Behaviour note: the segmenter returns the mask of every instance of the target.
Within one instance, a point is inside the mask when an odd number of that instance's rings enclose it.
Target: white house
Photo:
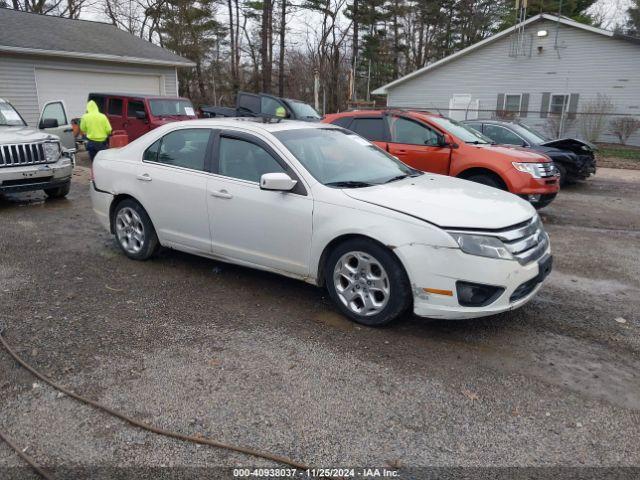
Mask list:
[[[581,119],[587,118],[583,114],[599,94],[608,97],[614,104],[614,114],[640,116],[640,39],[622,35],[576,22],[568,18],[545,14],[539,14],[518,25],[498,33],[456,53],[424,67],[377,89],[372,93],[387,95],[387,106],[400,107],[418,107],[436,110],[455,119],[493,118],[506,115],[517,116],[524,122],[543,131],[562,121],[564,135],[581,135]],[[608,128],[598,141],[618,141]],[[640,146],[640,133],[635,133],[628,143]]]
[[[71,118],[81,116],[85,111],[88,92],[99,91],[118,91],[135,94],[178,95],[177,67],[193,67],[192,62],[135,36],[104,23],[48,16],[0,8],[0,97],[10,101],[30,125],[36,125],[41,107],[49,101],[62,99]]]

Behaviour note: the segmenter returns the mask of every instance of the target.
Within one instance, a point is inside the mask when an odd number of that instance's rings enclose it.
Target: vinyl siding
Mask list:
[[[596,97],[598,93],[608,95],[615,104],[617,113],[640,115],[640,44],[610,37],[561,24],[558,31],[558,49],[554,48],[556,23],[545,19],[531,24],[526,28],[525,33],[530,45],[530,56],[509,57],[510,36],[499,39],[452,61],[389,89],[387,101],[388,106],[410,106],[437,109],[446,114],[451,96],[458,94],[470,94],[473,100],[479,99],[479,110],[495,110],[499,94],[529,94],[529,111],[540,111],[544,92],[554,94],[579,93],[577,109],[579,113],[585,102]],[[525,122],[542,130],[547,120],[536,113],[530,113]],[[640,134],[636,133],[628,143],[640,145]],[[618,141],[608,133],[601,137],[600,141]],[[536,32],[543,29],[549,32],[547,37],[537,37]],[[575,121],[569,134],[575,135],[577,126]],[[492,112],[481,112],[480,117],[490,117]],[[542,52],[538,53],[538,47],[542,47]]]
[[[139,66],[128,64],[103,63],[99,62],[23,55],[9,55],[2,53],[0,57],[0,97],[10,101],[21,114],[28,124],[34,126],[38,120],[40,111],[35,76],[35,68],[61,68],[67,70],[87,70],[95,72],[152,75],[161,77],[160,86],[165,95],[177,95],[176,69],[172,67]]]

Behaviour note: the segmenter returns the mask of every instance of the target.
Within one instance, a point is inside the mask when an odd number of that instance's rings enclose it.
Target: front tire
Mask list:
[[[560,163],[555,163],[556,169],[558,170],[560,177],[559,182],[561,187],[566,186],[569,182],[567,175],[567,170],[565,166]]]
[[[157,252],[159,245],[158,237],[151,221],[148,215],[142,206],[137,202],[131,199],[122,200],[116,207],[113,216],[113,223],[117,243],[125,255],[134,260],[146,260],[150,258]]]
[[[410,284],[405,271],[399,260],[387,249],[369,239],[353,239],[340,244],[329,254],[325,265],[326,283],[329,295],[338,308],[343,314],[356,322],[369,326],[382,326],[394,321],[410,307],[412,298]]]
[[[69,180],[69,182],[59,187],[49,189],[45,189],[44,191],[48,198],[54,199],[58,199],[66,197],[70,191],[71,183]]]
[[[493,175],[487,174],[475,174],[477,175],[472,175],[466,178],[466,180],[496,188],[502,190],[506,190],[506,188],[499,178]]]

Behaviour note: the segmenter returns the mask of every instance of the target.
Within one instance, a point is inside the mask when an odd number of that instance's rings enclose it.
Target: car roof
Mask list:
[[[515,121],[502,120],[486,119],[477,119],[473,120],[465,120],[461,123],[485,123],[501,125],[518,125],[519,123]]]
[[[166,126],[194,125],[215,128],[239,127],[256,132],[269,132],[271,133],[281,131],[309,128],[323,129],[332,128],[341,128],[330,124],[298,121],[294,120],[266,121],[260,117],[224,117],[220,118],[213,118],[190,120],[178,122],[172,122]]]
[[[443,117],[440,114],[428,111],[416,110],[408,108],[389,108],[387,109],[381,109],[373,110],[375,109],[357,110],[349,110],[333,114],[327,116],[338,118],[342,117],[355,116],[381,115],[385,113],[401,113],[408,114],[412,116],[427,118],[434,117]]]
[[[95,95],[113,97],[135,98],[156,99],[184,100],[189,100],[188,98],[176,96],[159,95],[147,94],[123,93],[105,92],[90,92],[89,96]]]

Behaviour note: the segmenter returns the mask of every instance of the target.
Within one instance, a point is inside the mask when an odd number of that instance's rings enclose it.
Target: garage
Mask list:
[[[0,97],[8,101],[19,111],[29,125],[36,126],[43,106],[49,101],[63,100],[70,118],[81,116],[85,110],[88,92],[111,92],[137,94],[177,96],[179,90],[177,68],[193,68],[193,62],[136,36],[105,23],[34,14],[0,8]]]
[[[157,75],[139,75],[115,73],[105,73],[83,70],[69,70],[42,68],[35,68],[35,75],[39,106],[41,109],[48,101],[64,100],[68,113],[72,117],[79,117],[84,113],[88,94],[92,92],[125,92],[135,94],[161,95],[165,93],[161,85],[161,77]]]

